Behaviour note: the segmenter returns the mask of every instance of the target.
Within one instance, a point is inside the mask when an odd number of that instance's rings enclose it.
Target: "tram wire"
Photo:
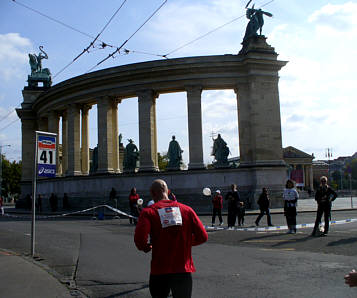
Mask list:
[[[97,35],[91,43],[79,54],[69,63],[61,70],[53,76],[56,77],[71,65],[85,53],[89,53],[89,49],[94,46],[95,43],[103,32],[121,9],[123,7],[127,0],[124,0],[122,3],[109,20],[102,29]],[[102,43],[102,47],[103,49],[107,46],[106,45],[103,41]]]
[[[30,7],[16,0],[10,0],[13,2],[20,6],[21,6],[33,12],[42,16],[43,17],[48,19],[69,29],[92,39],[95,39],[95,36],[92,35],[85,32],[65,23],[62,21],[45,14],[40,11]],[[152,53],[145,51],[129,50],[131,49],[124,49],[126,53],[135,53],[148,55],[153,56],[162,57],[164,56],[156,53]],[[112,48],[118,48],[118,46],[113,45],[104,41],[103,39],[97,38],[98,39],[96,40],[101,42],[101,46],[96,50],[100,50],[103,49],[107,47]],[[72,63],[70,62],[65,68],[69,66]],[[89,50],[88,50],[90,52],[94,52]]]
[[[128,39],[124,41],[120,47],[119,47],[105,58],[99,62],[94,66],[85,73],[87,73],[91,71],[104,62],[115,55],[115,54],[120,52],[121,48],[140,30],[158,11],[166,4],[168,0],[166,0],[145,20],[145,21]]]
[[[242,15],[227,22],[217,27],[178,47],[164,55],[151,53],[142,51],[124,49],[124,53],[127,54],[132,53],[136,53],[150,55],[164,58],[169,59],[168,56],[193,43],[209,35],[230,24],[240,19],[246,15]],[[13,2],[30,10],[40,15],[53,21],[66,27],[90,38],[94,38],[94,36],[77,29],[72,26],[65,24],[65,23],[47,15],[37,10],[27,6],[21,3],[16,0],[12,0]],[[110,54],[96,65],[86,72],[87,73],[97,67],[97,66],[111,57],[115,58],[114,54],[118,53],[123,46],[128,40],[127,41]],[[114,48],[116,46],[106,43],[98,38],[97,40],[102,42],[102,45],[106,45],[102,49],[105,47],[110,47]],[[71,62],[68,64],[53,77],[56,77],[60,73],[70,66],[74,62]],[[259,7],[262,8],[266,6],[275,1],[276,0],[270,0]],[[166,0],[162,5],[168,1]]]

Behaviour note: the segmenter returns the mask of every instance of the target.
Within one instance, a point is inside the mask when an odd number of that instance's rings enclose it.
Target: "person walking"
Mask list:
[[[135,231],[134,240],[135,244],[138,249],[147,253],[152,250],[152,255],[149,288],[152,297],[168,297],[170,290],[174,298],[184,297],[187,298],[191,297],[192,291],[192,277],[191,273],[196,271],[193,262],[191,251],[192,246],[199,245],[207,241],[208,237],[203,225],[193,209],[186,205],[168,199],[168,189],[165,181],[160,179],[153,182],[150,191],[152,197],[155,203],[149,207],[143,209],[140,215]],[[151,237],[151,243],[148,243],[149,234]]]
[[[258,206],[259,204],[260,213],[257,218],[255,222],[256,226],[259,226],[259,222],[264,215],[265,213],[267,217],[267,222],[268,226],[273,226],[271,221],[270,208],[269,210],[270,204],[270,199],[268,195],[268,191],[266,187],[262,188],[262,193],[261,193],[257,202]]]
[[[221,213],[223,206],[223,198],[221,194],[220,190],[216,190],[216,193],[213,199],[212,200],[213,207],[212,222],[212,226],[214,226],[216,216],[217,214],[220,222],[220,227],[223,223],[222,215]]]
[[[136,191],[136,189],[137,188],[133,187],[130,192],[129,199],[130,215],[137,217],[139,216],[138,208],[137,203],[139,196]],[[137,223],[137,219],[130,217],[129,216],[129,220],[130,224],[134,223],[135,224]]]
[[[284,214],[286,217],[287,225],[289,230],[288,233],[291,234],[295,234],[296,232],[296,222],[297,210],[296,212],[297,201],[299,197],[297,190],[294,187],[294,183],[292,180],[288,179],[286,183],[286,187],[284,190],[283,196],[284,202]]]
[[[232,184],[231,187],[231,191],[230,191],[226,194],[225,199],[226,200],[228,201],[228,219],[227,217],[228,224],[228,228],[233,228],[235,225],[237,213],[237,209],[238,203],[240,200],[239,195],[236,184]]]
[[[327,183],[327,177],[323,176],[319,179],[321,183],[315,194],[315,199],[318,205],[315,223],[314,228],[311,235],[316,236],[321,222],[322,214],[324,214],[324,222],[325,220],[324,228],[324,232],[319,236],[327,236],[329,229],[329,223],[331,215],[331,207],[332,203],[337,197],[336,193]]]

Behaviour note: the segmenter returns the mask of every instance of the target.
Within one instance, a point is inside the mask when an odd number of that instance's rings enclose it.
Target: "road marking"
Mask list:
[[[284,240],[280,239],[276,240],[271,240],[272,239],[268,240],[246,240],[242,242],[253,243],[268,243],[283,242],[293,242],[294,240],[294,242],[297,240],[290,239]]]
[[[273,231],[288,230],[288,227],[285,225],[281,226],[263,227],[249,227],[245,228],[241,227],[233,228],[209,226],[206,225],[205,228],[208,231],[231,230],[229,231],[249,231],[262,232]],[[357,218],[351,218],[353,219],[348,219],[335,221],[331,221],[330,224],[333,225],[337,225],[355,222],[357,222]],[[300,224],[296,225],[297,230],[298,229],[307,228],[312,228],[314,227],[314,223],[311,223],[307,224]]]

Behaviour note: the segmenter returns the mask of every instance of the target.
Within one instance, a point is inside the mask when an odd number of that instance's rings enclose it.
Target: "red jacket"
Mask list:
[[[215,195],[213,199],[212,198],[213,208],[218,209],[222,209],[223,207],[223,197],[220,195]]]
[[[129,197],[129,201],[130,205],[132,205],[137,204],[137,200],[139,199],[139,195],[137,194],[134,195],[130,194]]]
[[[151,274],[154,275],[174,273],[195,272],[195,268],[193,262],[191,252],[191,247],[197,245],[204,243],[208,239],[208,235],[196,213],[190,207],[175,201],[167,200],[160,200],[160,201],[144,209],[141,213],[136,227],[134,239],[137,248],[146,252],[150,251],[150,244],[148,244],[148,236],[151,235],[152,254],[151,267]],[[176,225],[163,228],[161,222],[158,210],[162,209],[162,211],[171,210],[167,207],[179,207],[182,219],[182,225]]]

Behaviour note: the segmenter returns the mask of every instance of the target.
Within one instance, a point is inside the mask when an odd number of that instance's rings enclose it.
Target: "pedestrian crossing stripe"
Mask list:
[[[262,227],[235,227],[233,228],[209,226],[206,225],[205,228],[208,231],[218,231],[222,230],[239,231],[254,231],[258,232],[271,231],[284,230],[288,230],[288,229],[287,225],[282,226]],[[348,223],[357,222],[357,218],[352,218],[350,219],[330,221],[331,226],[332,225],[336,225]],[[312,228],[314,227],[314,223],[310,223],[306,224],[297,224],[296,227],[297,229],[306,228]]]

